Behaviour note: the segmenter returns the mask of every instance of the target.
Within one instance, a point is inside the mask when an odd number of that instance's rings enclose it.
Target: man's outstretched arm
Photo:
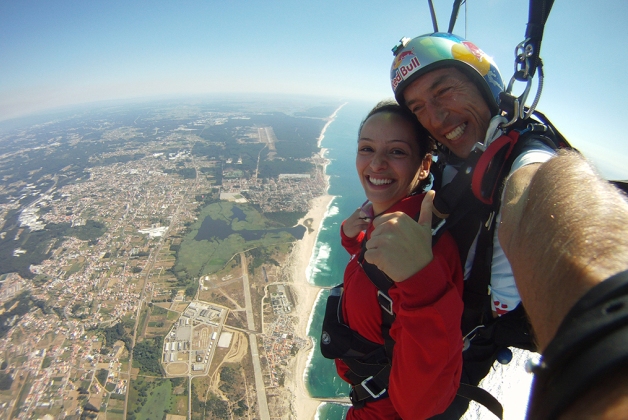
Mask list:
[[[529,316],[541,350],[546,349],[569,310],[589,290],[612,275],[628,269],[628,206],[625,196],[601,178],[581,156],[575,153],[561,151],[558,156],[541,165],[532,165],[519,169],[507,181],[499,230],[499,239],[512,267],[516,283]],[[593,408],[595,414],[608,413],[607,408],[626,402],[628,393],[625,380],[619,380],[625,386],[615,383],[613,389],[620,392],[613,396],[602,393],[609,400]],[[583,414],[572,407],[570,415]],[[590,396],[580,401],[590,400]]]
[[[508,179],[503,202],[501,223],[499,229],[499,239],[512,266],[517,285],[535,331],[540,349],[544,349],[553,337],[561,321],[569,310],[589,289],[610,276],[628,268],[628,206],[623,195],[599,176],[593,168],[577,153],[561,151],[560,155],[541,165],[532,165],[519,169]]]

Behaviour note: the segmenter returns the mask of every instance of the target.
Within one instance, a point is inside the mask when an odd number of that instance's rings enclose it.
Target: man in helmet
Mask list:
[[[467,174],[473,171],[476,157],[471,156],[477,143],[483,143],[492,118],[500,114],[499,99],[504,87],[500,74],[492,59],[472,43],[449,33],[433,33],[409,40],[405,39],[394,49],[395,57],[391,69],[391,84],[397,101],[408,107],[439,144],[439,163],[441,175],[436,178],[437,202],[440,194],[448,201],[455,199],[446,213],[440,212],[437,204],[435,213],[444,219],[444,225],[440,230],[449,230],[457,241],[465,270],[465,311],[462,322],[462,330],[465,340],[463,383],[475,385],[487,374],[494,361],[510,346],[531,350],[535,349],[511,269],[497,238],[496,224],[499,220],[499,193],[492,204],[483,203],[472,195],[470,185],[464,186],[459,182],[464,175],[456,176],[460,168]],[[553,148],[533,139],[527,139],[525,145],[516,149],[515,156],[505,163],[512,166],[495,179],[495,185],[502,185],[504,177],[527,165],[539,164],[548,160],[554,155]],[[442,418],[460,418],[468,408],[467,398],[458,397]],[[394,229],[414,229],[410,221],[400,218]],[[395,243],[395,247],[412,245]],[[391,246],[391,252],[399,251]]]

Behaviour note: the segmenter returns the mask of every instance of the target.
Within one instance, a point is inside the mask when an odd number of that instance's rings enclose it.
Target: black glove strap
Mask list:
[[[596,380],[628,363],[628,270],[607,279],[593,288],[578,301],[566,316],[553,339],[543,354],[540,364],[534,370],[535,376],[528,411],[528,419],[555,419],[571,404],[594,384]]]

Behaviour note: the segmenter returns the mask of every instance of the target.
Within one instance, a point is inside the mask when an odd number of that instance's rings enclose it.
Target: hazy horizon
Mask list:
[[[33,1],[0,2],[0,121],[78,106],[89,106],[110,100],[136,101],[204,95],[241,95],[292,94],[374,102],[392,96],[388,75],[393,57],[390,49],[404,36],[412,37],[433,31],[427,2],[401,0],[393,3],[320,1],[315,4],[285,0],[275,3],[196,1],[173,4],[156,4],[138,1],[84,2],[61,0],[50,4]],[[555,3],[546,24],[541,54],[545,64],[544,90],[538,106],[576,147],[618,177],[628,178],[624,160],[628,153],[628,142],[616,134],[617,121],[628,112],[625,96],[625,70],[628,66],[623,46],[628,30],[624,17],[628,15],[628,3],[621,0],[606,1],[601,5],[581,0]],[[515,46],[523,40],[528,16],[528,0],[477,0],[462,6],[454,32],[470,40],[495,59],[507,84],[513,72]],[[446,30],[453,2],[434,2],[440,30]]]

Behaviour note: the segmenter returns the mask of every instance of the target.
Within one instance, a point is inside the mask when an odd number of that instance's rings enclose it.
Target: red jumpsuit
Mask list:
[[[389,398],[369,402],[362,408],[348,410],[347,419],[424,419],[443,412],[453,400],[459,386],[462,367],[462,338],[460,326],[463,307],[462,297],[463,277],[458,250],[452,237],[446,232],[433,247],[433,260],[424,268],[403,282],[395,283],[389,290],[396,318],[390,330],[391,337],[395,342],[389,385]],[[384,343],[381,331],[381,310],[376,298],[378,290],[370,281],[358,263],[364,231],[354,238],[347,237],[341,230],[342,244],[352,257],[344,273],[344,288],[342,307],[344,319],[349,327],[373,342]],[[404,198],[385,212],[402,211],[412,217],[418,215],[424,194]],[[341,360],[336,358],[336,366],[339,375],[346,381],[347,365]],[[369,237],[373,228],[372,223],[367,230]]]

